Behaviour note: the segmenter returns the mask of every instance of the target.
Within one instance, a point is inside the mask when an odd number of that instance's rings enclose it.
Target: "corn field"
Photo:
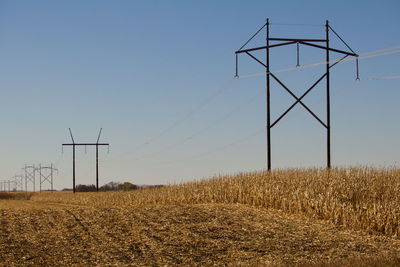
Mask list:
[[[237,203],[260,207],[277,209],[294,214],[304,214],[311,218],[324,219],[353,230],[363,230],[373,233],[378,233],[397,238],[400,236],[400,170],[395,168],[379,168],[361,167],[359,168],[337,168],[329,170],[321,169],[297,169],[242,173],[232,176],[220,176],[209,179],[177,185],[173,185],[154,189],[144,189],[128,192],[80,193],[74,195],[70,193],[48,193],[36,194],[31,198],[36,201],[52,202],[102,207],[115,206],[138,206],[154,204],[171,204],[175,205],[217,203]]]

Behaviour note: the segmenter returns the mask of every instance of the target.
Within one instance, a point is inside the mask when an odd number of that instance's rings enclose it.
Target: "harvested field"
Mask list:
[[[83,193],[57,192],[36,193],[28,200],[0,199],[0,266],[72,266],[108,266],[112,265],[125,266],[208,266],[212,265],[245,266],[291,265],[310,266],[398,266],[400,262],[400,241],[398,237],[398,221],[393,221],[398,215],[399,170],[353,169],[349,170],[339,169],[328,173],[321,170],[297,170],[241,174],[234,177],[221,177],[188,184],[125,192]],[[386,228],[372,227],[368,223],[385,222]]]
[[[40,205],[35,208],[30,204],[26,205],[19,201],[19,209],[1,209],[0,260],[5,266],[18,265],[22,266],[33,265],[89,265],[96,264],[104,266],[109,264],[126,265],[212,265],[231,264],[256,265],[328,262],[343,258],[376,257],[392,257],[395,253],[400,254],[400,242],[383,236],[374,236],[363,233],[341,229],[328,222],[312,220],[302,216],[295,216],[271,209],[261,209],[239,204],[220,204],[172,206],[168,205],[128,208],[85,208],[50,205]]]
[[[279,209],[292,214],[304,214],[312,218],[328,220],[337,225],[342,225],[349,229],[360,230],[396,237],[400,237],[400,169],[352,168],[347,169],[337,168],[329,171],[322,169],[303,169],[281,170],[270,172],[263,172],[243,173],[232,176],[222,176],[191,183],[154,189],[145,189],[126,193],[110,192],[101,194],[91,193],[74,195],[68,192],[56,194],[50,192],[34,195],[33,199],[37,201],[96,206],[96,207],[165,204],[170,205],[220,203],[239,203],[258,207]]]
[[[0,200],[28,200],[32,197],[33,193],[17,192],[8,193],[4,192],[0,192]]]

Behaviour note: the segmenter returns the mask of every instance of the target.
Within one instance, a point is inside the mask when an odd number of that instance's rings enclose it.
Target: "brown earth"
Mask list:
[[[343,229],[328,222],[308,218],[301,215],[289,215],[279,210],[258,208],[241,204],[154,205],[145,206],[96,208],[76,205],[37,202],[30,200],[0,200],[0,266],[127,266],[169,266],[173,265],[188,266],[227,266],[304,265],[330,263],[334,265],[340,260],[365,259],[371,258],[392,259],[400,257],[400,241],[389,237],[368,234],[364,232]],[[400,261],[391,261],[393,267]]]

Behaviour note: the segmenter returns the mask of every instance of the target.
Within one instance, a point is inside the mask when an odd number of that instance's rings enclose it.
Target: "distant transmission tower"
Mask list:
[[[29,166],[25,165],[25,167],[21,169],[24,170],[25,186],[25,190],[28,191],[28,184],[31,183],[32,183],[33,187],[33,192],[35,192],[35,183],[36,173],[36,169],[34,165]]]
[[[0,191],[3,192],[10,192],[16,190],[15,181],[9,180],[3,180],[5,181],[0,181]]]
[[[254,60],[265,68],[266,72],[266,98],[267,120],[266,124],[267,132],[267,169],[271,171],[271,129],[294,107],[298,104],[302,105],[327,131],[327,168],[331,168],[331,127],[330,104],[330,69],[337,64],[349,56],[356,57],[357,79],[359,79],[358,70],[358,55],[350,47],[331,27],[328,21],[326,21],[325,28],[325,39],[309,39],[287,38],[278,38],[270,37],[270,24],[268,18],[266,22],[236,53],[236,77],[238,77],[238,55],[244,53],[251,57]],[[316,81],[300,96],[298,96],[294,93],[271,71],[270,58],[270,49],[277,47],[289,45],[293,45],[294,43],[297,47],[297,66],[299,66],[299,45],[301,45],[318,48],[326,51],[326,72]],[[275,80],[278,84],[294,98],[295,102],[273,122],[271,122],[271,99],[270,95],[271,85],[271,79]],[[326,121],[321,120],[302,100],[315,86],[321,82],[325,77],[326,83]],[[261,32],[266,27],[266,45],[264,46],[246,49],[243,49],[253,38]],[[332,31],[344,44],[351,52],[332,48],[330,46],[329,32]],[[250,52],[265,50],[266,52],[266,59],[265,63]],[[344,56],[331,65],[330,57],[330,51],[344,55]]]
[[[66,144],[62,144],[62,147],[67,146],[72,146],[73,150],[73,190],[74,194],[76,191],[75,184],[76,180],[75,165],[75,152],[76,146],[85,146],[95,146],[96,148],[96,189],[98,192],[99,186],[99,171],[98,152],[99,146],[108,146],[108,151],[109,149],[109,144],[107,143],[99,143],[100,138],[102,130],[102,128],[100,129],[96,143],[75,143],[72,133],[71,129],[69,128],[70,135],[72,140],[72,143]]]
[[[0,182],[0,187],[2,192],[9,192],[10,190],[10,185],[9,180],[4,180]]]
[[[14,178],[15,187],[16,191],[23,191],[23,186],[24,176],[22,175],[16,175],[12,178]]]
[[[37,168],[38,174],[39,172],[40,191],[41,193],[42,189],[42,184],[46,182],[50,184],[51,191],[53,191],[53,178],[54,172],[59,171],[52,164],[49,166],[41,166],[41,164],[39,164],[39,167]]]

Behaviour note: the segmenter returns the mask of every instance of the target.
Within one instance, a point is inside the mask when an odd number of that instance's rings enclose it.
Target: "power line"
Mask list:
[[[209,130],[216,126],[220,125],[223,122],[229,118],[235,113],[239,111],[248,106],[256,100],[260,98],[259,97],[263,92],[261,91],[255,95],[247,101],[232,109],[225,114],[221,117],[215,120],[206,126],[197,131],[194,132],[188,136],[181,140],[170,145],[166,146],[162,149],[155,152],[139,156],[133,159],[134,160],[139,160],[148,157],[152,157],[160,154],[164,152],[168,151],[189,141]],[[107,162],[115,159],[106,160],[108,159],[104,160],[103,161],[103,162]]]
[[[391,47],[383,48],[381,49],[368,52],[362,53],[359,55],[366,55],[379,53],[392,50],[396,50],[400,49],[400,46],[395,46]]]
[[[201,101],[192,109],[159,133],[151,137],[142,143],[133,148],[126,152],[107,160],[108,161],[112,161],[118,159],[137,153],[137,151],[145,146],[149,145],[158,139],[164,136],[175,128],[180,125],[186,121],[196,113],[206,106],[210,103],[220,95],[230,88],[232,84],[237,80],[233,78],[228,79],[220,88],[212,94],[205,98]]]
[[[159,162],[159,163],[166,164],[171,164],[201,158],[210,154],[227,149],[249,140],[260,134],[264,131],[264,129],[260,129],[250,134],[240,138],[232,142],[230,142],[226,144],[215,148],[208,151],[190,156],[185,156],[182,160],[168,161]],[[335,90],[332,96],[336,96],[341,93],[346,89],[350,87],[348,86],[355,83],[358,81],[352,80],[350,80]],[[322,104],[322,100],[320,98],[318,101],[314,101],[311,105],[316,106]],[[295,117],[300,115],[300,113],[295,113],[295,115],[289,118],[292,119]]]
[[[263,133],[264,129],[260,129],[250,134],[243,137],[227,144],[220,146],[205,152],[198,154],[186,157],[182,160],[176,161],[171,161],[161,162],[159,163],[169,164],[179,162],[201,158],[208,155],[219,151],[224,150],[249,140],[253,138],[262,133]]]
[[[257,136],[262,133],[264,129],[260,129],[236,140],[223,145],[212,149],[208,151],[193,155],[187,156],[180,160],[170,161],[162,161],[156,162],[162,164],[171,164],[194,160],[207,156],[214,153],[228,149],[239,144],[247,141]],[[373,77],[360,79],[360,81],[383,80],[396,79],[400,79],[400,75],[393,76]],[[343,90],[349,87],[347,86],[358,81],[351,80],[343,86],[341,86],[333,91],[333,97],[345,91]],[[244,106],[251,103],[252,98],[245,104],[240,105],[242,106],[237,107],[226,114],[222,118],[228,117],[228,114],[234,113],[236,110],[240,110],[240,107]],[[0,192],[2,187],[5,192],[6,186],[8,181],[4,181],[1,185]],[[320,100],[310,104],[314,105],[322,103]],[[211,127],[212,129],[211,124],[204,129]],[[58,162],[63,158],[60,156]],[[295,116],[300,115],[297,112]],[[184,141],[180,143],[182,144],[186,142]],[[255,95],[259,97],[259,94]],[[187,136],[184,140],[188,138]],[[107,159],[103,161],[108,161]],[[293,119],[293,116],[290,118]],[[164,152],[165,150],[161,151]]]
[[[249,105],[259,98],[260,95],[262,95],[262,91],[250,99],[246,102],[239,106],[233,109],[220,118],[216,120],[207,126],[195,132],[186,138],[180,143],[178,144],[182,144],[194,138],[199,135],[220,124],[229,118],[235,113],[241,110]]]
[[[303,24],[287,23],[270,23],[270,25],[285,26],[299,26],[304,27],[302,26],[313,27],[323,27],[326,25],[316,24]]]
[[[133,151],[126,152],[109,159],[102,160],[102,162],[107,162],[112,161],[137,153],[137,149],[141,146],[146,145],[159,138],[163,136],[175,127],[179,125],[188,119],[196,112],[209,103],[213,100],[223,92],[228,89],[231,84],[235,79],[230,79],[228,82],[213,94],[201,101],[199,105],[190,112],[170,126],[158,134],[154,136],[139,146]],[[156,155],[178,145],[178,144],[187,142],[189,140],[213,127],[214,123],[192,134],[184,139],[185,140],[169,146],[165,148],[156,152],[136,157],[134,160],[139,160],[143,158]],[[362,54],[359,58],[366,58],[377,57],[390,54],[396,54],[400,53],[400,46],[391,47],[385,48],[379,50],[367,52]],[[305,65],[298,67],[276,70],[271,72],[277,73],[281,73],[285,72],[296,71],[303,68],[308,68],[321,65],[327,64],[327,61]],[[241,75],[240,78],[246,78],[253,77],[261,75],[265,75],[265,71],[264,73],[260,73],[245,75]],[[334,60],[330,62],[334,64],[340,62],[344,61],[353,60],[345,58],[345,59]],[[227,113],[224,117],[228,117],[232,112]]]
[[[195,132],[190,135],[182,140],[182,141],[178,142],[174,145],[168,146],[167,150],[169,150],[177,146],[185,143],[190,140],[214,127],[219,125],[223,122],[229,118],[235,113],[239,111],[248,106],[260,97],[263,93],[263,91],[261,91],[255,95],[245,102],[227,112],[226,114],[212,122],[210,124]],[[167,149],[165,149],[159,152],[163,152]],[[160,153],[155,153],[158,154]]]
[[[213,94],[206,98],[202,101],[192,110],[169,126],[158,134],[152,137],[143,143],[137,146],[133,151],[131,150],[125,153],[118,155],[113,158],[104,160],[102,161],[112,161],[137,153],[136,150],[146,145],[147,145],[165,135],[169,132],[174,128],[178,126],[190,118],[194,114],[216,98],[218,96],[228,89],[229,87],[235,79],[229,79],[228,82]],[[363,59],[382,56],[386,55],[399,54],[400,52],[400,46],[394,46],[364,53],[359,56],[359,59]],[[275,70],[272,72],[279,73],[292,71],[296,71],[300,69],[323,65],[330,63],[336,64],[340,61],[346,61],[355,60],[352,58],[347,58],[343,59],[340,59],[329,62],[325,61],[291,68]],[[265,72],[261,73],[258,73],[243,75],[240,76],[240,78],[247,78],[265,75]]]
[[[394,76],[388,76],[378,77],[374,77],[359,79],[362,81],[377,80],[387,80],[396,79],[400,79],[400,75],[396,75]]]
[[[366,59],[370,58],[383,56],[388,55],[400,54],[400,46],[395,46],[397,47],[392,47],[375,51],[368,52],[366,53],[360,54],[359,59]],[[346,58],[342,60],[338,59],[329,61],[331,62],[324,61],[310,64],[304,65],[298,67],[294,67],[283,69],[281,69],[270,71],[274,73],[279,73],[299,70],[302,69],[314,67],[327,64],[336,63],[340,61],[343,61],[341,62],[356,60],[353,58]],[[257,73],[254,73],[237,76],[240,78],[248,78],[260,76],[264,76],[267,72],[261,72]],[[395,51],[390,51],[390,50],[394,50]]]
[[[209,130],[216,126],[220,125],[223,122],[231,117],[235,113],[239,111],[248,106],[256,100],[262,95],[263,91],[259,92],[245,102],[233,108],[229,111],[219,118],[213,121],[204,127],[194,132],[188,136],[170,145],[168,145],[163,148],[152,153],[144,154],[146,155],[140,155],[132,160],[140,160],[144,158],[155,156],[170,150],[191,140]],[[102,162],[106,162],[113,161],[117,158],[121,157],[117,157],[115,158],[102,160]]]
[[[235,79],[231,79],[213,94],[206,98],[202,101],[193,109],[178,120],[170,126],[162,131],[158,134],[150,138],[136,148],[141,147],[139,146],[147,145],[159,138],[165,135],[174,128],[182,123],[191,117],[195,113],[202,108],[212,101],[223,92],[226,91],[234,80]],[[162,150],[148,155],[141,156],[133,160],[137,160],[163,152],[168,150],[180,144],[186,143],[188,141],[204,132],[213,127],[214,124],[211,124],[206,127],[192,134],[181,141],[172,145],[168,146]],[[400,53],[398,50],[400,46],[397,46],[380,49],[381,50],[372,51],[361,54],[360,58],[366,58],[377,57],[385,55],[396,54]],[[298,70],[302,68],[306,68],[320,65],[328,63],[326,62],[320,62],[312,64],[306,65],[299,67],[273,71],[276,73],[282,72],[286,72]],[[101,162],[112,161],[116,159],[136,153],[136,151],[129,151],[111,159],[106,159]],[[398,76],[389,76],[391,77],[369,78],[361,79],[362,81],[367,80],[390,79],[394,79]],[[241,78],[246,78],[258,75],[265,75],[265,73],[258,74],[242,75]],[[229,117],[229,113],[220,119],[223,121],[225,117]],[[344,59],[344,62],[350,59]],[[335,60],[334,63],[338,62],[338,60]],[[216,121],[219,122],[220,120]]]
[[[142,144],[148,144],[165,135],[174,128],[178,126],[184,122],[204,107],[211,102],[218,96],[228,89],[234,81],[234,79],[229,79],[227,82],[214,93],[201,101],[198,105],[171,125],[162,131],[158,134],[152,137]]]

